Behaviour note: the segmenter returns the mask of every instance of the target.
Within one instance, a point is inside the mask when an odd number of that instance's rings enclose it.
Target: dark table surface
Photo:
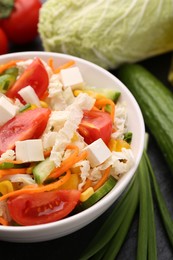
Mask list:
[[[80,230],[70,235],[60,238],[45,242],[29,243],[15,243],[0,241],[0,250],[1,260],[3,255],[5,260],[15,260],[43,259],[41,258],[47,259],[78,260],[80,254],[97,231],[102,225],[108,214],[110,214],[114,205],[106,211],[106,212],[93,222]],[[155,141],[153,137],[150,134],[150,138],[148,151],[152,165],[162,192],[164,196],[168,207],[173,218],[173,178]],[[156,76],[167,86],[171,88],[167,79],[171,58],[171,53],[167,53],[153,58],[148,59],[140,63],[151,71]],[[157,245],[158,255],[158,260],[166,260],[173,259],[173,251],[166,236],[156,204],[154,205],[156,224]],[[117,258],[118,260],[135,259],[136,252],[138,225],[138,214],[137,212],[125,241],[121,249]],[[11,46],[10,52],[33,51],[44,51],[39,36],[30,44],[22,46]],[[110,71],[113,73],[117,71]]]

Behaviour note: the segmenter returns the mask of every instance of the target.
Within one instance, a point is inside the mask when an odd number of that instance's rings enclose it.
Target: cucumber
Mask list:
[[[108,179],[99,189],[95,191],[93,195],[92,195],[85,201],[80,204],[80,208],[84,210],[85,209],[86,209],[90,207],[100,200],[102,198],[116,185],[117,181],[114,177],[110,175]]]
[[[86,87],[86,88],[78,90],[74,90],[74,95],[76,95],[82,92],[85,93],[86,93],[90,94],[95,93],[95,97],[97,97],[97,95],[103,95],[103,96],[112,100],[116,103],[121,94],[122,93],[118,91],[115,89],[103,88],[99,88],[91,87],[93,88]]]
[[[162,152],[164,157],[173,174],[173,136],[172,132],[173,122],[173,93],[161,82],[151,73],[146,69],[142,66],[137,64],[126,64],[119,68],[117,72],[117,76],[127,87],[132,93],[136,99],[140,107],[143,114],[145,123],[148,128],[155,139]]]
[[[43,161],[36,165],[33,169],[33,173],[35,181],[39,184],[42,184],[51,172],[55,167],[55,166],[54,162],[49,159],[49,157],[47,158]]]
[[[121,94],[119,91],[113,89],[105,88],[97,88],[93,89],[89,89],[92,90],[96,92],[105,96],[105,97],[110,99],[114,101],[115,102],[117,101]]]

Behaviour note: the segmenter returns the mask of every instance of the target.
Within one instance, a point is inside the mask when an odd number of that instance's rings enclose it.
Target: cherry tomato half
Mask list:
[[[16,44],[23,44],[31,42],[37,36],[38,32],[38,28],[37,28],[39,17],[39,10],[41,6],[41,2],[38,0],[15,0],[14,4],[14,8],[12,12],[9,17],[1,20],[1,25],[10,41]]]
[[[112,120],[109,114],[105,112],[92,110],[88,111],[86,111],[88,110],[84,111],[84,115],[82,120],[79,126],[79,130],[78,128],[79,133],[83,136],[86,143],[89,144],[95,141],[100,138],[107,144],[109,142],[112,131]]]
[[[0,55],[5,54],[8,52],[8,40],[6,35],[4,31],[0,28]]]
[[[0,155],[5,152],[9,149],[14,149],[15,143],[16,141],[20,141],[28,139],[32,139],[39,138],[45,129],[51,111],[47,108],[37,108],[33,110],[29,110],[18,114],[2,126],[0,128]]]
[[[47,89],[49,82],[48,74],[43,64],[39,58],[35,58],[33,61],[24,72],[18,79],[14,84],[6,93],[7,96],[11,98],[17,98],[22,101],[22,99],[20,95],[18,93],[19,90],[29,85],[34,89],[39,98],[41,98],[44,94]]]
[[[32,194],[25,194],[10,198],[7,202],[8,208],[11,216],[14,221],[21,225],[25,225],[25,226],[41,224],[53,222],[61,219],[69,215],[76,206],[79,200],[81,192],[77,190],[55,190],[57,191],[44,192]]]

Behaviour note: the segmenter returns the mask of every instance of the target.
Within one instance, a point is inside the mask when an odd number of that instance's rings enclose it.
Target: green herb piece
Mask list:
[[[173,247],[173,221],[169,211],[166,205],[165,199],[164,198],[160,190],[160,188],[158,184],[155,176],[149,159],[147,153],[145,153],[145,157],[147,161],[150,176],[153,186],[154,192],[156,196],[156,199],[161,216],[164,227],[170,242]]]
[[[12,75],[8,74],[3,74],[5,75],[1,75],[0,78],[0,92],[5,94],[6,93],[8,89],[10,89],[15,82],[16,81],[16,77]]]
[[[0,19],[4,18],[8,18],[10,15],[14,7],[14,0],[0,0]]]
[[[110,242],[109,241],[109,246],[105,252],[105,253],[102,259],[105,260],[109,259],[110,260],[114,260],[118,254],[125,239],[130,227],[134,217],[136,211],[138,206],[139,199],[139,195],[138,174],[136,177],[134,186],[130,193],[128,197],[129,205],[128,203],[126,214],[125,214],[122,216],[123,220],[122,224],[114,235]]]
[[[23,112],[32,106],[30,105],[32,104],[28,103],[26,104],[19,109],[19,112]]]
[[[171,82],[169,83],[173,85],[173,57],[172,55],[171,63],[168,75],[168,81]]]
[[[16,67],[12,67],[8,69],[3,72],[3,74],[13,75],[13,76],[17,77],[18,75],[18,68]]]
[[[104,252],[104,248],[106,245],[108,249],[109,248],[108,244],[111,240],[122,224],[123,227],[125,218],[127,218],[129,208],[127,207],[131,205],[131,201],[133,197],[136,193],[138,194],[137,189],[138,191],[138,183],[135,177],[133,180],[126,191],[121,197],[117,204],[115,206],[112,212],[103,224],[99,231],[91,241],[90,243],[81,257],[80,260],[86,260],[92,257],[96,254],[100,254],[99,250],[103,250],[102,253]]]
[[[156,237],[155,224],[154,213],[153,202],[151,186],[150,181],[148,164],[146,158],[145,154],[143,154],[139,166],[139,173],[140,191],[139,220],[138,239],[137,256],[137,260],[156,260],[157,258],[157,252]]]
[[[148,213],[148,202],[148,192],[146,183],[145,174],[147,174],[147,170],[148,170],[145,162],[142,158],[139,165],[139,175],[140,191],[139,198],[140,196],[139,213],[139,218],[138,235],[138,239],[137,256],[137,260],[145,260],[147,259],[147,255],[148,237]]]
[[[128,132],[124,134],[124,139],[126,142],[130,144],[132,140],[132,136],[133,136],[132,132]]]
[[[0,169],[10,169],[14,167],[14,163],[8,162],[4,162],[0,164]]]

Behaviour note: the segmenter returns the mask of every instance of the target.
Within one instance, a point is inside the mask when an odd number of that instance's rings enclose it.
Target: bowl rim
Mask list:
[[[119,182],[118,181],[118,185],[103,198],[95,204],[89,208],[88,208],[83,211],[76,214],[63,219],[59,220],[55,222],[43,224],[28,226],[0,226],[0,231],[6,231],[12,233],[18,232],[19,233],[29,231],[39,231],[62,226],[75,223],[78,218],[82,219],[90,217],[93,213],[97,211],[101,206],[110,205],[106,208],[109,208],[128,186],[128,185],[132,178],[137,168],[139,163],[142,156],[144,144],[145,126],[143,116],[140,108],[136,100],[132,94],[126,86],[115,76],[112,73],[96,64],[84,59],[67,54],[50,52],[46,51],[23,51],[19,52],[4,54],[0,56],[0,65],[2,60],[14,59],[20,56],[24,58],[26,57],[29,58],[29,56],[41,56],[45,58],[56,57],[68,59],[73,59],[80,63],[86,64],[89,66],[94,67],[105,74],[109,77],[111,77],[115,82],[115,78],[121,88],[126,91],[131,98],[135,107],[137,115],[140,120],[139,124],[141,129],[142,137],[139,141],[139,146],[141,148],[135,159],[135,163],[128,173],[128,175],[123,179],[123,183]],[[104,209],[103,211],[99,216],[105,211]],[[74,231],[69,233],[76,232]],[[96,218],[94,217],[95,220],[98,216]]]

